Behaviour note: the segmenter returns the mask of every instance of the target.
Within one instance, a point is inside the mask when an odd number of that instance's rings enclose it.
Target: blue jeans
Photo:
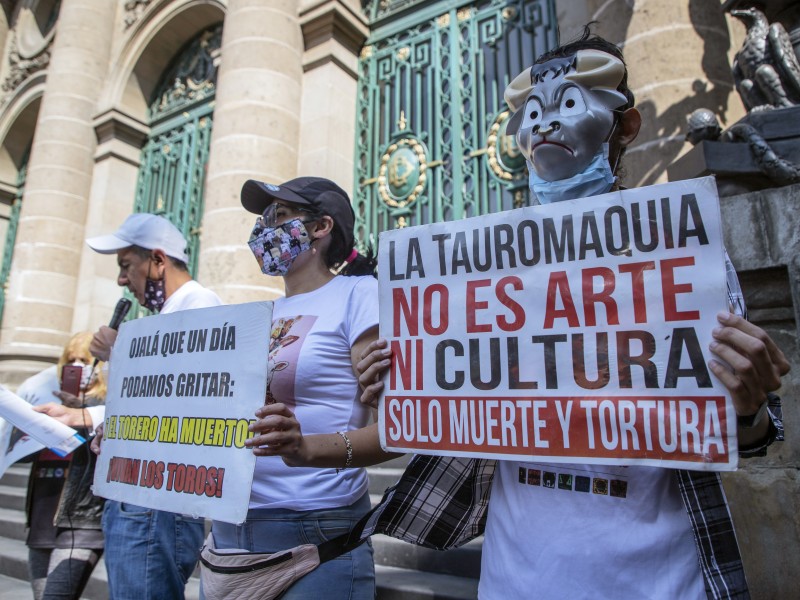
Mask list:
[[[294,511],[287,509],[251,509],[242,525],[235,525],[217,521],[213,522],[212,531],[216,548],[239,548],[254,552],[275,552],[306,544],[318,544],[348,532],[370,508],[369,495],[365,495],[348,507],[309,511]],[[350,552],[321,565],[297,581],[281,596],[281,600],[307,600],[317,598],[324,598],[332,600],[375,600],[375,579],[372,544],[368,541]]]
[[[107,501],[103,512],[102,526],[105,538],[105,561],[108,574],[109,594],[111,600],[183,600],[186,582],[195,569],[204,537],[204,520],[115,501]]]

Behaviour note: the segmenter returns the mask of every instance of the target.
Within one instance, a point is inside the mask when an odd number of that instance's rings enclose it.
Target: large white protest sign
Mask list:
[[[702,178],[449,222],[385,232],[380,239],[380,334],[390,341],[393,357],[379,411],[381,443],[387,449],[422,453],[607,464],[647,464],[703,470],[733,470],[737,464],[736,419],[728,393],[707,367],[717,312],[728,310],[718,198],[713,178]]]
[[[272,303],[262,302],[184,311],[126,322],[120,329],[111,357],[104,438],[95,474],[95,492],[104,497],[158,509],[239,523],[245,520],[256,457],[243,443],[251,436],[247,426],[255,420],[254,411],[264,403]]]
[[[84,443],[84,439],[75,430],[48,416],[34,411],[33,406],[0,384],[0,416],[3,420],[2,429],[6,452],[4,459],[0,461],[0,475],[2,475],[11,463],[43,448],[47,447],[60,456],[65,456]],[[13,436],[14,428],[25,435]]]

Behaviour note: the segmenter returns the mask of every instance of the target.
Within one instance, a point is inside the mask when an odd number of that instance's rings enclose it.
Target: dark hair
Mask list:
[[[635,97],[632,91],[628,86],[627,78],[628,74],[623,54],[618,46],[596,34],[592,34],[591,27],[597,22],[593,21],[585,25],[583,32],[580,37],[557,47],[539,56],[533,64],[540,64],[556,58],[565,58],[575,55],[578,51],[591,49],[603,51],[621,60],[625,66],[625,72],[622,79],[617,87],[618,91],[624,94],[627,100],[626,104],[616,110],[623,111],[634,106],[635,102]]]
[[[536,59],[535,64],[540,64],[553,59],[566,58],[574,55],[581,50],[593,49],[605,52],[621,60],[625,68],[624,74],[616,89],[626,97],[626,103],[613,111],[616,124],[619,120],[619,115],[635,105],[635,95],[628,85],[628,72],[622,51],[618,46],[596,34],[592,33],[591,28],[597,21],[593,21],[586,24],[580,37],[559,46],[541,55]],[[621,162],[627,148],[619,142],[619,138],[622,134],[622,130],[616,130],[612,138],[609,142],[611,155],[617,154],[616,162],[611,164],[619,181],[624,178],[625,172]]]
[[[133,244],[130,248],[136,255],[143,259],[149,259],[152,255],[152,250],[141,247]],[[167,256],[174,268],[180,271],[188,272],[188,268],[187,264],[180,260],[170,256]]]
[[[330,269],[334,269],[343,264],[353,251],[353,246],[348,247],[345,237],[340,225],[335,221],[331,233],[331,241],[325,257],[326,266]],[[366,255],[359,253],[343,268],[338,272],[342,275],[349,276],[376,275],[377,263],[377,258],[371,245],[367,245]],[[324,216],[330,216],[318,210],[308,213],[313,218],[318,218]]]

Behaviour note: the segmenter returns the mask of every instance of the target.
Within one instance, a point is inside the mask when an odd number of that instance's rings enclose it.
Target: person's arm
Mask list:
[[[58,403],[53,402],[32,407],[34,411],[45,414],[71,427],[91,427],[93,423],[91,415],[87,409],[77,408],[71,408]]]
[[[106,362],[109,360],[111,351],[119,332],[107,326],[101,326],[94,335],[89,347],[90,354],[99,360]]]
[[[256,456],[280,456],[288,466],[297,466],[327,468],[345,468],[347,461],[347,447],[344,437],[338,433],[303,435],[299,423],[292,412],[282,403],[262,406],[256,413],[258,419],[249,429],[257,434],[245,442],[253,451]],[[384,452],[380,446],[377,424],[373,423],[361,429],[343,432],[349,440],[352,448],[352,458],[348,467],[364,467],[384,462],[399,455]]]
[[[773,428],[770,414],[766,408],[768,394],[780,388],[782,376],[789,372],[790,366],[783,353],[763,329],[732,313],[718,313],[719,326],[713,332],[714,340],[710,347],[711,351],[729,367],[717,360],[709,361],[709,368],[730,391],[737,417],[743,417],[737,430],[739,446],[743,448],[751,447],[768,438]],[[755,421],[742,426],[742,421]]]
[[[400,455],[383,451],[380,445],[377,422],[357,430],[303,436],[300,424],[292,411],[282,403],[260,407],[256,412],[258,419],[249,429],[256,435],[245,443],[252,448],[256,456],[281,456],[287,465],[325,468],[364,467],[387,461]],[[362,380],[362,366],[367,369],[370,363],[364,360],[377,340],[378,327],[374,326],[361,335],[351,348],[351,360],[354,373]],[[348,452],[345,437],[349,440],[352,455],[348,464]]]

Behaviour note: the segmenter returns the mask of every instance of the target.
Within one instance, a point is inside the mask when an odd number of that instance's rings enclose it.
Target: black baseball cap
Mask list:
[[[331,180],[317,177],[299,177],[278,185],[254,180],[247,180],[241,189],[241,202],[244,208],[250,212],[261,215],[273,201],[278,200],[301,206],[307,206],[332,218],[344,235],[347,248],[352,248],[354,244],[354,212],[349,197],[345,191]]]

